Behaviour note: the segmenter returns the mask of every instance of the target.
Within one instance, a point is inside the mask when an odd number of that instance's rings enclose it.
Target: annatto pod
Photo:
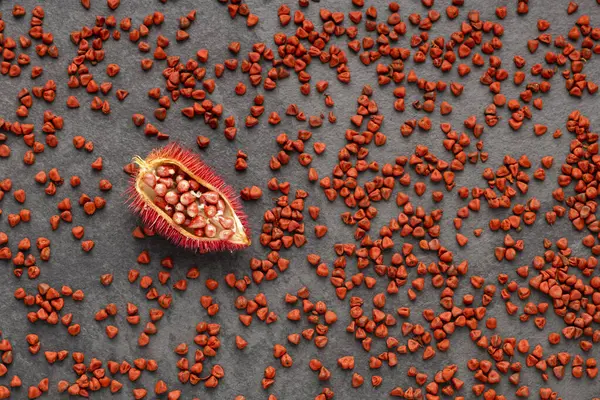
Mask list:
[[[176,143],[172,143],[164,147],[151,152],[145,160],[135,156],[134,161],[139,167],[139,171],[133,176],[129,190],[131,208],[141,217],[143,224],[162,236],[168,239],[177,246],[203,253],[207,252],[228,250],[232,251],[241,249],[250,245],[250,231],[247,224],[247,219],[240,202],[234,191],[203,162],[198,155]]]

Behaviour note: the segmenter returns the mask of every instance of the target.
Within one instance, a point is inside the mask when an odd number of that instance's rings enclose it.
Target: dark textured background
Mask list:
[[[46,236],[52,240],[52,261],[40,264],[41,276],[35,281],[15,279],[6,261],[1,267],[0,330],[15,346],[15,361],[1,384],[6,384],[16,372],[27,387],[48,376],[53,389],[47,397],[58,398],[54,389],[59,379],[75,380],[71,359],[49,366],[42,351],[55,350],[84,351],[87,357],[131,361],[138,357],[155,358],[159,363],[158,373],[143,372],[141,379],[133,384],[120,377],[125,386],[116,398],[130,398],[132,388],[144,386],[151,392],[158,377],[184,392],[183,398],[232,399],[241,393],[249,399],[267,399],[269,392],[284,400],[315,398],[323,386],[332,386],[338,399],[386,398],[393,387],[416,385],[405,373],[411,364],[431,376],[445,364],[456,363],[459,367],[458,377],[467,383],[460,394],[471,399],[472,373],[465,367],[468,358],[487,356],[470,341],[467,329],[458,330],[451,338],[452,348],[425,364],[418,355],[400,356],[398,367],[369,371],[368,358],[384,350],[385,342],[375,338],[372,353],[366,353],[345,327],[349,320],[348,300],[338,301],[328,279],[318,278],[304,257],[314,251],[329,263],[333,262],[333,243],[352,242],[352,230],[339,222],[339,213],[346,210],[341,201],[329,205],[319,187],[308,182],[305,169],[294,159],[275,176],[311,193],[306,203],[323,207],[318,223],[329,225],[329,234],[319,241],[313,236],[313,223],[307,221],[308,244],[299,250],[282,251],[282,256],[292,260],[290,268],[275,281],[249,287],[247,297],[263,291],[280,320],[269,326],[255,319],[250,328],[241,326],[233,302],[238,293],[225,287],[223,277],[232,271],[238,277],[249,273],[248,259],[267,255],[256,239],[251,249],[233,254],[194,255],[174,248],[161,238],[135,240],[130,235],[137,222],[123,203],[127,179],[121,168],[135,155],[145,156],[152,148],[165,144],[145,137],[131,122],[132,113],[140,113],[173,138],[194,148],[197,134],[211,137],[210,147],[200,153],[236,189],[257,184],[265,193],[260,201],[245,204],[255,240],[259,235],[263,212],[274,203],[265,183],[272,175],[267,160],[279,150],[273,138],[283,131],[293,136],[308,125],[283,115],[288,104],[295,101],[307,116],[327,112],[322,97],[313,89],[316,80],[328,79],[338,121],[314,130],[309,145],[318,140],[327,143],[327,151],[312,162],[322,177],[331,172],[363,84],[370,83],[376,88],[373,98],[386,118],[381,131],[388,135],[387,146],[372,149],[369,159],[392,163],[396,155],[410,155],[416,144],[427,144],[437,156],[451,160],[443,148],[439,112],[432,114],[433,130],[403,139],[398,132],[402,121],[421,116],[409,104],[422,96],[413,84],[407,86],[406,113],[393,111],[392,85],[378,89],[374,65],[366,67],[347,49],[353,82],[344,86],[336,80],[334,71],[316,61],[307,69],[312,75],[313,96],[301,96],[294,74],[266,96],[265,112],[258,126],[246,130],[243,125],[254,95],[263,91],[249,86],[246,97],[233,94],[237,81],[249,82],[239,71],[226,71],[210,99],[224,105],[224,115],[235,115],[239,133],[234,143],[224,139],[221,129],[213,131],[198,119],[191,121],[181,116],[179,110],[187,101],[183,99],[173,106],[163,124],[151,116],[157,104],[146,95],[150,87],[165,87],[161,72],[165,62],[156,62],[151,72],[141,72],[138,62],[145,57],[124,34],[121,42],[107,41],[105,62],[91,69],[98,84],[106,79],[105,66],[113,61],[122,67],[109,98],[113,112],[108,116],[89,110],[90,97],[83,89],[68,90],[66,68],[76,51],[67,34],[93,22],[96,15],[109,15],[105,1],[92,0],[92,10],[86,11],[76,0],[45,2],[44,28],[52,32],[60,51],[60,59],[38,58],[31,47],[32,65],[44,65],[44,75],[32,83],[28,66],[18,80],[0,76],[0,116],[13,121],[18,91],[54,79],[58,85],[57,100],[50,105],[36,99],[28,120],[40,131],[43,110],[49,109],[65,118],[65,128],[58,133],[60,145],[38,156],[35,166],[27,167],[21,161],[26,146],[9,134],[12,156],[0,161],[0,178],[12,177],[15,189],[22,188],[28,193],[25,206],[33,211],[32,221],[10,230],[5,217],[20,208],[11,195],[4,196],[0,229],[9,232],[11,247],[24,237]],[[214,0],[157,2],[124,0],[116,12],[117,20],[130,15],[136,27],[144,16],[156,10],[165,13],[166,21],[160,28],[152,27],[148,41],[154,46],[158,32],[172,40],[167,52],[188,59],[200,48],[210,49],[207,77],[214,75],[211,65],[231,57],[226,45],[231,41],[241,41],[240,61],[255,42],[263,41],[274,50],[273,34],[280,31],[292,34],[294,25],[281,29],[276,15],[280,1],[252,0],[247,3],[261,21],[249,31],[243,18],[230,19],[225,6]],[[564,160],[571,137],[564,127],[568,113],[577,107],[592,120],[592,129],[598,126],[598,106],[594,97],[570,98],[565,90],[563,77],[555,75],[552,91],[543,96],[544,107],[516,133],[507,128],[507,110],[500,110],[501,122],[493,129],[486,128],[483,138],[490,156],[487,164],[467,165],[466,172],[457,174],[457,186],[485,185],[480,173],[486,167],[498,168],[507,153],[517,158],[525,152],[536,168],[542,156],[553,155],[556,161],[545,183],[532,182],[529,195],[541,199],[543,213],[555,204],[551,197],[560,163]],[[600,11],[594,1],[582,1],[576,15],[566,16],[567,2],[531,0],[528,16],[516,16],[515,1],[466,1],[457,20],[448,21],[444,13],[448,0],[434,6],[444,15],[429,33],[434,37],[455,32],[471,8],[480,9],[483,18],[495,21],[494,6],[509,4],[502,50],[503,67],[514,73],[513,54],[524,55],[529,66],[543,61],[544,45],[532,56],[526,50],[526,40],[537,37],[536,19],[547,18],[552,24],[549,34],[566,34],[578,16],[588,12],[596,24]],[[503,234],[486,230],[491,215],[507,215],[501,211],[488,211],[485,205],[480,213],[472,213],[461,231],[472,240],[454,256],[456,260],[469,259],[470,274],[483,276],[491,284],[502,271],[516,277],[514,270],[543,252],[542,238],[569,237],[576,255],[590,255],[580,244],[581,234],[574,231],[566,218],[549,227],[542,218],[513,237],[525,240],[525,249],[513,263],[495,261],[493,248],[502,244]],[[126,272],[133,266],[156,278],[160,258],[171,254],[175,260],[171,283],[184,277],[189,266],[197,265],[202,279],[190,282],[187,292],[178,293],[147,348],[139,349],[136,342],[144,323],[132,328],[125,321],[126,302],[138,304],[144,322],[151,304],[138,285],[129,285]],[[222,346],[213,362],[223,365],[226,375],[215,391],[177,383],[175,345],[187,341],[193,351],[194,325],[201,320],[220,322]],[[62,325],[28,324],[25,307],[11,295],[18,286],[33,291],[40,282],[85,290],[86,298],[81,304],[66,300],[65,312],[74,312],[74,321],[82,325],[81,335],[71,339]],[[308,322],[292,323],[284,318],[291,307],[282,302],[286,292],[294,293],[305,284],[312,290],[311,301],[324,300],[340,320],[330,328],[329,343],[323,351],[304,341],[298,346],[287,345],[286,335],[308,327]],[[416,69],[420,78],[458,80],[465,84],[465,92],[458,100],[448,92],[440,96],[455,107],[451,115],[442,119],[461,129],[463,119],[474,114],[481,120],[484,106],[491,102],[491,94],[479,81],[482,71],[475,67],[467,78],[459,79],[454,72],[443,76],[427,62]],[[544,332],[507,314],[498,293],[487,312],[499,320],[497,333],[543,344],[547,354],[562,351],[581,353],[576,342],[548,346],[547,334],[563,329],[564,323],[550,311]],[[62,224],[57,231],[50,231],[48,219],[61,199],[68,196],[75,202],[81,192],[96,196],[99,178],[109,178],[115,187],[106,196],[109,205],[90,218],[75,205],[73,225]],[[589,399],[600,393],[597,382],[572,379],[569,367],[562,383],[553,378],[545,385],[538,371],[524,367],[521,382],[530,386],[533,398],[537,398],[539,386],[552,386],[564,399]],[[385,310],[393,313],[398,306],[412,306],[411,322],[425,323],[420,314],[425,307],[439,310],[438,293],[429,286],[413,304],[407,300],[406,289],[389,298]],[[57,167],[65,179],[77,173],[84,183],[75,190],[65,183],[51,199],[32,178],[37,171]],[[455,192],[445,194],[442,236],[445,245],[457,251],[451,224],[457,208],[464,205]],[[6,36],[26,34],[34,1],[23,1],[28,16],[16,21],[11,14],[13,2],[1,1],[0,6],[7,24]],[[206,278],[216,278],[222,286],[211,295],[221,306],[220,314],[211,320],[199,303],[200,296],[210,294],[203,283]],[[350,0],[313,2],[302,11],[319,26],[319,7],[347,13],[353,9]],[[352,354],[357,357],[355,371],[365,376],[365,384],[357,390],[350,387],[352,372],[337,369],[336,358]],[[179,17],[196,8],[199,16],[188,30],[192,38],[180,45],[173,40]],[[86,227],[85,238],[97,241],[92,253],[85,254],[69,232],[72,226],[82,224]],[[295,362],[291,369],[283,369],[271,354],[274,343],[285,343]],[[378,204],[380,215],[374,220],[373,233],[399,212],[393,201]],[[310,358],[319,358],[332,372],[331,382],[321,383],[307,365]],[[109,302],[119,305],[117,319],[96,323],[94,313]],[[94,141],[94,154],[74,150],[70,140],[78,134]],[[28,354],[25,333],[39,333],[43,349],[36,357]],[[277,368],[276,382],[267,392],[261,388],[263,369],[270,364]],[[370,312],[372,294],[385,290],[385,278],[372,290],[356,289],[349,294],[366,297],[366,310]],[[238,148],[249,153],[248,171],[240,174],[233,169]],[[412,12],[426,13],[418,1],[400,1],[403,20]],[[150,265],[136,265],[136,255],[148,248],[153,259]],[[67,111],[65,104],[68,94],[78,96],[82,108]],[[270,111],[279,111],[283,122],[274,128],[266,123]],[[103,332],[107,324],[118,325],[121,333],[112,341]],[[99,285],[100,274],[114,273],[115,281],[108,289]],[[508,81],[502,85],[507,98],[516,98],[520,90]],[[542,137],[534,137],[532,123],[547,124],[549,133]],[[495,390],[514,399],[514,390],[505,379]],[[104,158],[104,171],[95,172],[88,166],[98,155]],[[238,333],[250,343],[243,352],[236,349],[233,340]],[[596,80],[600,74],[595,59],[583,71]],[[368,1],[379,8],[380,20],[388,16],[386,1]],[[121,87],[131,92],[122,104],[116,100],[114,92]],[[426,195],[413,201],[431,208],[431,184]],[[370,376],[380,374],[384,383],[376,390],[370,386]],[[463,279],[455,299],[474,289]],[[485,228],[481,238],[473,238],[472,228]],[[566,133],[555,141],[551,134],[558,127]],[[112,398],[108,391],[94,393],[92,398]],[[400,337],[400,321],[389,333]],[[26,388],[20,389],[13,398],[25,398]],[[344,37],[331,41],[346,49]],[[399,45],[408,46],[409,34]],[[423,261],[432,261],[430,255],[422,255]],[[351,262],[347,273],[356,273]],[[294,12],[298,3],[289,1]],[[535,293],[530,300],[541,301]],[[160,293],[171,289],[159,286]]]

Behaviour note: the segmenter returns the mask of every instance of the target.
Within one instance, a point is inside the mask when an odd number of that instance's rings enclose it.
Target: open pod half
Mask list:
[[[241,249],[250,245],[250,231],[240,202],[234,191],[203,162],[198,155],[176,143],[172,143],[162,148],[155,150],[144,160],[137,157],[133,161],[139,166],[139,170],[132,180],[129,190],[131,208],[141,217],[143,224],[169,240],[177,246],[203,253],[207,252],[228,250],[232,251]]]

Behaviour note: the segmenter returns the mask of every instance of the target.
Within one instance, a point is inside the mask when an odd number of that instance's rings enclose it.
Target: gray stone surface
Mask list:
[[[85,351],[86,357],[130,361],[141,356],[159,361],[159,372],[146,373],[134,384],[121,377],[124,389],[113,397],[106,391],[92,394],[93,398],[130,398],[132,388],[146,387],[151,394],[159,376],[172,388],[183,389],[183,399],[232,399],[241,393],[249,399],[266,399],[270,393],[284,400],[313,399],[325,385],[334,388],[337,399],[387,398],[392,387],[416,385],[405,373],[411,364],[431,376],[446,363],[459,365],[458,377],[467,383],[459,395],[472,398],[473,375],[465,366],[469,357],[486,358],[486,352],[474,346],[464,328],[452,335],[452,349],[425,363],[419,355],[401,356],[398,367],[369,371],[368,358],[383,351],[386,343],[376,339],[370,354],[344,329],[349,321],[348,301],[339,301],[327,279],[317,277],[305,260],[306,253],[318,252],[329,265],[334,260],[333,243],[352,242],[353,231],[339,222],[339,213],[346,210],[341,201],[329,205],[319,186],[308,182],[305,169],[294,159],[275,176],[311,193],[307,204],[323,207],[319,223],[329,225],[329,234],[319,241],[312,234],[313,223],[307,221],[308,244],[301,249],[281,252],[292,260],[290,268],[275,281],[251,286],[245,295],[266,294],[271,309],[281,318],[269,326],[255,319],[249,329],[242,326],[233,303],[238,293],[225,287],[223,277],[232,272],[239,276],[249,274],[248,259],[268,254],[256,240],[250,249],[232,254],[196,255],[176,249],[159,237],[140,241],[130,237],[136,221],[123,202],[128,179],[121,169],[135,155],[145,155],[153,148],[164,144],[145,137],[131,122],[132,113],[141,113],[173,139],[194,148],[197,134],[211,137],[210,147],[200,153],[237,191],[247,185],[259,185],[265,193],[260,201],[244,204],[257,240],[264,211],[274,203],[265,183],[272,175],[267,162],[279,149],[273,138],[283,131],[295,137],[297,130],[308,126],[283,115],[288,104],[294,102],[308,115],[327,113],[322,97],[313,89],[316,80],[329,79],[338,123],[313,130],[313,140],[326,142],[328,151],[314,159],[313,166],[325,177],[334,165],[363,83],[374,84],[376,101],[386,118],[381,130],[388,135],[387,146],[372,149],[370,159],[391,163],[397,155],[410,155],[416,144],[426,144],[440,157],[451,160],[442,146],[438,112],[430,115],[434,127],[429,133],[417,132],[405,139],[398,132],[402,121],[422,116],[409,105],[420,96],[414,85],[407,85],[407,110],[403,114],[393,111],[392,86],[377,88],[374,67],[366,67],[348,50],[353,83],[342,86],[335,77],[335,72],[316,61],[307,69],[313,76],[311,97],[301,95],[294,75],[266,95],[265,112],[258,126],[248,130],[242,126],[254,96],[264,91],[249,86],[247,96],[237,97],[233,90],[238,81],[248,82],[240,71],[226,71],[211,99],[224,105],[225,115],[235,115],[239,131],[236,142],[225,141],[221,129],[213,131],[199,120],[182,119],[179,110],[187,101],[174,103],[165,122],[158,122],[151,116],[156,103],[145,94],[152,87],[165,87],[161,72],[165,62],[156,62],[151,72],[142,72],[138,64],[144,55],[124,35],[120,42],[107,41],[105,62],[91,69],[99,83],[105,80],[105,66],[112,61],[122,66],[109,98],[113,110],[109,117],[88,109],[92,97],[83,90],[68,90],[66,68],[77,49],[69,40],[69,32],[94,23],[94,16],[110,14],[104,1],[92,0],[92,9],[86,12],[76,0],[45,2],[44,28],[52,32],[60,51],[60,59],[38,58],[31,47],[32,65],[44,65],[44,74],[32,83],[27,66],[19,79],[0,78],[0,116],[13,121],[18,91],[54,79],[58,85],[57,101],[50,105],[36,99],[27,122],[35,123],[39,133],[44,109],[64,116],[66,126],[58,134],[60,145],[38,156],[35,166],[27,167],[20,161],[26,149],[22,141],[9,135],[13,156],[0,161],[0,178],[12,177],[15,189],[22,188],[28,193],[25,206],[33,211],[32,221],[10,230],[5,217],[20,208],[11,195],[5,196],[0,230],[9,232],[11,247],[24,237],[46,236],[52,240],[52,260],[41,264],[41,277],[35,281],[14,278],[6,261],[1,266],[0,330],[15,346],[15,360],[2,384],[18,373],[27,387],[48,376],[53,389],[47,398],[58,398],[55,388],[59,379],[75,380],[71,359],[49,366],[42,353],[51,350]],[[152,10],[166,13],[164,26],[152,28],[148,41],[154,46],[158,32],[172,40],[167,53],[192,59],[199,48],[210,49],[209,65],[231,57],[226,45],[231,41],[241,41],[240,59],[260,40],[275,50],[272,38],[275,32],[293,33],[293,24],[281,29],[276,16],[280,1],[252,0],[247,2],[262,21],[249,31],[243,19],[230,20],[226,6],[214,0],[195,1],[183,0],[163,4],[157,1],[123,1],[116,13],[117,19],[131,15],[135,27]],[[592,120],[592,129],[600,124],[595,97],[572,98],[567,95],[562,77],[557,73],[551,91],[543,97],[545,106],[517,133],[507,127],[508,110],[500,110],[501,122],[493,129],[486,128],[483,137],[490,161],[469,167],[457,176],[457,186],[484,186],[481,173],[485,167],[497,168],[507,153],[517,158],[525,152],[536,167],[543,155],[554,155],[555,163],[545,183],[532,182],[529,194],[540,199],[544,213],[555,204],[550,194],[572,137],[564,130],[568,113],[577,107]],[[527,53],[526,40],[537,36],[536,20],[543,17],[552,23],[549,34],[566,34],[578,16],[588,12],[596,24],[600,12],[594,1],[582,1],[576,15],[566,16],[567,2],[532,0],[527,17],[517,16],[514,2],[467,1],[458,19],[448,22],[444,10],[447,2],[435,6],[443,15],[430,34],[449,36],[473,7],[480,10],[483,18],[495,21],[494,6],[509,3],[501,55],[504,67],[513,73],[512,55],[521,53],[527,60],[527,68],[543,60],[544,44],[534,56]],[[472,240],[455,255],[458,260],[469,259],[471,275],[481,275],[491,284],[502,271],[515,278],[514,268],[529,263],[534,255],[543,252],[542,239],[568,236],[577,255],[589,255],[579,242],[583,234],[574,231],[566,218],[549,227],[543,220],[512,236],[525,240],[525,249],[513,263],[495,261],[492,250],[502,242],[503,234],[485,230],[489,218],[507,213],[483,209],[466,220],[463,231]],[[126,272],[133,266],[156,279],[160,258],[169,255],[176,259],[171,282],[183,278],[189,266],[197,265],[202,276],[183,293],[173,293],[174,300],[147,348],[139,349],[135,341],[144,324],[131,328],[125,321],[126,302],[138,304],[144,322],[151,306],[138,285],[129,285]],[[226,375],[217,389],[178,384],[174,346],[185,341],[194,349],[195,324],[201,320],[221,323],[221,347],[213,362],[223,365]],[[64,327],[27,323],[26,308],[11,295],[21,285],[31,293],[40,282],[85,290],[86,298],[81,304],[66,300],[65,312],[72,312],[83,331],[77,338],[69,337]],[[323,300],[338,314],[339,320],[330,330],[328,346],[322,350],[304,341],[298,346],[287,345],[286,335],[308,327],[308,322],[291,323],[284,317],[291,308],[282,301],[286,292],[294,293],[305,284],[311,289],[311,301]],[[85,225],[85,238],[97,241],[90,254],[82,252],[67,223],[51,232],[48,221],[62,197],[70,197],[74,202],[82,192],[97,195],[99,178],[109,178],[115,187],[106,196],[109,205],[90,219],[75,205],[73,225]],[[469,77],[461,79],[453,72],[443,76],[428,63],[415,68],[420,77],[462,81],[465,85],[464,95],[457,99],[446,93],[441,96],[455,106],[452,115],[442,118],[460,129],[467,115],[482,117],[483,107],[491,101],[489,90],[478,82],[482,71],[475,67]],[[547,345],[547,334],[562,329],[564,323],[550,311],[544,332],[507,315],[498,293],[487,312],[499,320],[497,333],[543,344],[547,353],[562,351],[582,353],[576,342]],[[533,398],[537,398],[539,387],[551,386],[565,399],[589,399],[600,394],[597,381],[571,379],[569,367],[564,380],[544,383],[538,371],[524,367],[521,382],[530,386]],[[408,301],[405,288],[388,300],[385,310],[393,313],[398,306],[412,306],[411,322],[425,323],[420,314],[425,307],[439,310],[438,293],[427,282],[427,289],[413,304]],[[48,197],[33,179],[35,172],[56,167],[66,179],[76,174],[84,181],[80,187],[60,186],[55,197]],[[454,192],[445,194],[442,238],[446,246],[457,251],[451,219],[463,203]],[[15,20],[10,13],[13,2],[0,2],[8,36],[26,35],[34,2],[26,0],[27,17]],[[200,296],[210,294],[202,282],[211,277],[222,284],[212,295],[222,308],[217,317],[210,319],[199,303]],[[313,2],[303,12],[319,26],[319,7],[346,12],[353,10],[349,0]],[[178,18],[197,8],[198,18],[188,30],[192,38],[181,45],[173,40]],[[366,378],[360,389],[351,389],[351,372],[336,368],[337,357],[353,354],[357,357],[355,370]],[[285,343],[295,362],[291,369],[283,369],[272,355],[273,344]],[[379,204],[380,215],[373,221],[374,232],[399,212],[393,201]],[[310,358],[318,358],[333,372],[330,382],[322,383],[307,365]],[[119,316],[100,323],[93,320],[94,313],[111,301],[119,306]],[[76,134],[95,141],[93,154],[74,150],[70,142]],[[270,364],[277,368],[276,382],[267,392],[261,388],[262,371]],[[350,294],[367,298],[366,310],[370,312],[372,294],[385,290],[384,278],[371,291],[361,287]],[[249,153],[249,171],[240,174],[233,169],[238,148]],[[38,333],[43,349],[37,356],[29,355],[24,335]],[[400,1],[404,21],[411,12],[426,13],[418,1]],[[148,248],[153,259],[150,265],[136,265],[136,255]],[[506,378],[495,390],[509,399],[516,397]],[[68,94],[78,96],[82,108],[69,111],[65,105]],[[596,60],[590,60],[584,71],[594,80],[600,75]],[[118,325],[121,333],[112,341],[103,332],[107,324]],[[108,289],[99,285],[100,274],[114,273],[115,281]],[[95,173],[88,165],[99,155],[104,158],[104,171]],[[517,97],[520,89],[507,81],[502,88],[508,98]],[[277,127],[268,126],[267,117],[274,110],[284,118]],[[233,340],[238,333],[250,343],[243,352],[236,349]],[[547,124],[549,133],[535,138],[532,123]],[[426,195],[413,201],[431,209],[431,184]],[[116,100],[114,92],[121,87],[131,92],[122,104]],[[386,1],[368,1],[378,7],[382,19],[387,17]],[[383,376],[383,384],[374,390],[369,379],[376,374]],[[473,291],[466,279],[462,281],[457,296]],[[556,141],[550,133],[560,128],[566,133]],[[483,236],[474,238],[471,229],[484,227]],[[26,398],[26,387],[14,393],[14,398]],[[346,50],[344,38],[331,40]],[[348,274],[356,273],[355,264],[349,263]],[[401,337],[399,325],[390,332]],[[433,261],[430,255],[421,255],[425,262]],[[399,44],[408,47],[409,36]],[[161,294],[172,289],[159,286]],[[298,2],[289,1],[293,12]],[[531,300],[542,300],[536,293]],[[208,77],[215,75],[209,66]]]

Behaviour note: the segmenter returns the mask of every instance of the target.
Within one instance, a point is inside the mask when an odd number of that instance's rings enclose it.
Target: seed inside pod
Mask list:
[[[139,165],[139,171],[132,181],[130,189],[131,199],[131,207],[141,216],[143,223],[178,246],[201,252],[236,250],[246,247],[250,244],[249,229],[241,205],[232,188],[225,184],[196,154],[176,144],[172,144],[154,151],[144,160],[137,158],[133,160]]]

